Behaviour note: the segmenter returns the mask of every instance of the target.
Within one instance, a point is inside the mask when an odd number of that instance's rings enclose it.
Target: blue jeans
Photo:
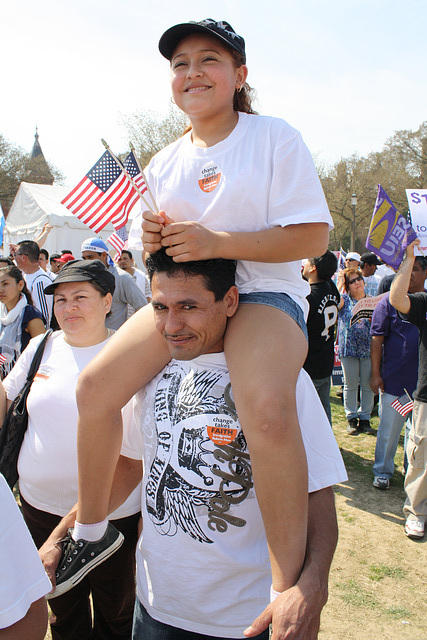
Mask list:
[[[362,420],[370,420],[372,410],[374,403],[374,394],[371,389],[370,385],[371,369],[371,362],[370,358],[341,357],[341,361],[344,374],[344,402],[345,412],[347,420],[354,418],[358,418]],[[360,408],[358,405],[358,388],[360,384]]]
[[[378,428],[373,471],[374,476],[379,476],[391,479],[394,472],[394,459],[398,445],[399,437],[405,422],[405,417],[400,415],[395,409],[391,407],[391,403],[398,397],[384,392],[380,394],[379,405],[379,411],[380,419]]]
[[[311,379],[316,389],[327,416],[330,423],[332,427],[330,400],[331,376],[325,378],[319,379]]]
[[[135,605],[132,635],[132,640],[227,640],[227,638],[206,635],[183,630],[160,622],[153,619],[147,612],[137,597]],[[269,632],[268,629],[261,634],[255,637],[256,640],[268,640]],[[249,626],[251,621],[247,622]]]

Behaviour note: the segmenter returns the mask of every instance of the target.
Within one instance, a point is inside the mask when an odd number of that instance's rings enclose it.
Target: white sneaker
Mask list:
[[[424,524],[421,520],[417,519],[407,519],[405,526],[405,534],[410,538],[420,539],[424,537]]]
[[[388,478],[380,476],[375,476],[373,482],[373,486],[376,488],[383,490],[388,490],[390,487],[390,482]]]

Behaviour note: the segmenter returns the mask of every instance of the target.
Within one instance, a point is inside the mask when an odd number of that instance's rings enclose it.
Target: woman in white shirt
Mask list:
[[[61,519],[77,502],[78,485],[77,454],[77,412],[75,389],[79,373],[106,344],[113,332],[105,327],[105,319],[110,310],[116,279],[99,260],[71,262],[64,266],[54,283],[45,288],[54,298],[55,315],[62,330],[53,333],[48,340],[27,401],[29,421],[18,462],[19,481],[24,518],[37,546],[40,547]],[[93,571],[76,587],[64,595],[51,599],[51,628],[53,640],[87,639],[91,638],[130,639],[135,594],[134,579],[134,558],[140,507],[136,492],[112,516],[115,525],[124,535],[124,543],[112,557]],[[22,387],[40,338],[34,338],[3,383],[9,405]],[[92,600],[94,615],[92,619],[90,595]]]

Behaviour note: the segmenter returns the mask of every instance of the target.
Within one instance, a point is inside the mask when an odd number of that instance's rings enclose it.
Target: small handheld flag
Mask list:
[[[134,188],[109,150],[106,150],[99,160],[79,183],[61,202],[67,208],[87,225],[97,233],[103,229],[110,221],[117,228],[125,224],[126,220],[124,209],[134,194]]]
[[[128,235],[127,230],[125,225],[120,228],[121,229],[116,229],[114,233],[108,237],[107,241],[114,247],[120,255],[124,249],[127,249],[128,243]]]
[[[378,184],[378,193],[365,247],[377,255],[388,265],[396,269],[400,266],[407,246],[417,238],[417,234],[407,220],[400,214],[399,214],[383,188]]]
[[[391,407],[393,407],[400,415],[405,416],[412,411],[413,405],[413,401],[407,392],[404,395],[396,399],[391,403]]]

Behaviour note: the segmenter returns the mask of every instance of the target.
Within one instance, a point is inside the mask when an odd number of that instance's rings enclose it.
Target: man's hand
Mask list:
[[[221,233],[213,231],[197,222],[182,222],[167,225],[162,229],[161,234],[162,238],[161,242],[162,246],[167,248],[166,253],[174,258],[174,262],[183,262],[197,260],[203,260],[221,257],[218,248],[221,236]]]
[[[143,211],[142,235],[141,238],[143,243],[144,249],[147,253],[154,253],[162,248],[162,230],[168,225],[174,222],[174,220],[168,217],[164,211],[159,211],[159,213],[155,213],[151,211]]]
[[[270,603],[262,613],[252,623],[250,627],[246,629],[244,633],[246,637],[250,638],[262,633],[272,622],[272,640],[317,640],[320,623],[320,615],[323,607],[327,600],[327,594],[322,596],[318,590],[309,594],[304,594],[301,588],[297,585],[279,595],[274,602]]]
[[[372,390],[374,394],[379,394],[379,391],[384,392],[384,385],[382,377],[379,375],[372,375],[371,379],[370,380],[370,385]]]

